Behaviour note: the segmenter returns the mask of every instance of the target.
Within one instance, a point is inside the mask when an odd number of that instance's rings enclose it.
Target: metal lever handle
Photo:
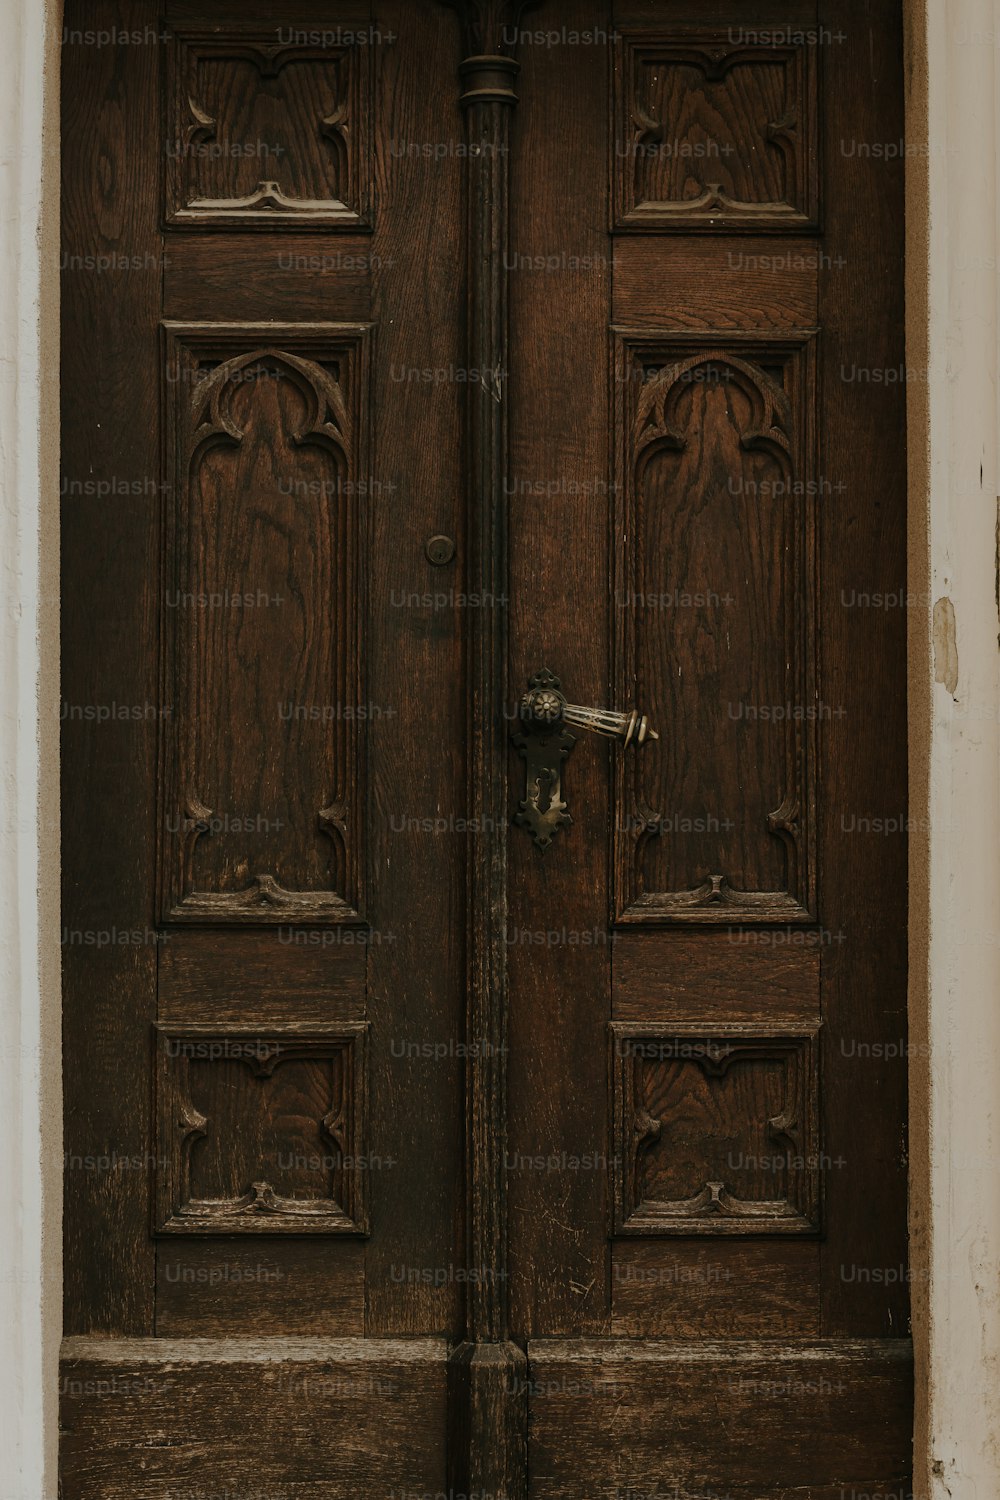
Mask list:
[[[520,714],[522,721],[550,729],[558,723],[564,723],[614,740],[626,747],[633,743],[640,745],[649,740],[659,740],[659,734],[650,727],[647,716],[634,709],[625,713],[570,704],[560,690],[558,680],[547,670],[533,676],[528,692],[521,699]]]
[[[635,709],[625,712],[592,708],[568,703],[560,688],[559,679],[544,668],[530,679],[528,690],[520,700],[519,715],[522,728],[513,740],[526,762],[526,794],[515,817],[516,823],[529,829],[537,845],[544,850],[549,846],[555,833],[572,822],[561,792],[561,766],[577,741],[566,726],[587,730],[620,743],[624,747],[660,739],[645,715]]]
[[[564,722],[617,741],[625,748],[631,744],[641,745],[648,740],[659,740],[659,734],[650,727],[647,717],[636,710],[626,713],[590,708],[567,704],[563,714]]]

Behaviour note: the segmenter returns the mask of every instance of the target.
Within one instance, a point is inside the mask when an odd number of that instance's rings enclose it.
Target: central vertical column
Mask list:
[[[509,1337],[506,1166],[506,1061],[508,1006],[506,962],[507,890],[507,725],[502,711],[507,697],[508,479],[508,285],[510,137],[518,66],[513,56],[518,18],[526,5],[498,0],[446,0],[463,16],[466,57],[460,68],[467,143],[468,369],[479,373],[468,381],[467,443],[467,592],[484,603],[467,611],[468,735],[468,803],[472,829],[468,859],[466,1128],[468,1268],[465,1341],[454,1350],[451,1365],[451,1484],[454,1495],[484,1494],[495,1500],[525,1500],[527,1479],[527,1390],[525,1354]]]

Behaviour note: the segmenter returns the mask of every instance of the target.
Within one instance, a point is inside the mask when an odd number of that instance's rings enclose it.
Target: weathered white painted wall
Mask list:
[[[45,65],[58,31],[42,0],[0,0],[0,595],[0,1181],[0,1453],[4,1454],[0,1496],[18,1500],[48,1500],[56,1494],[52,1457],[56,1434],[57,1357],[60,1310],[58,1205],[61,1184],[59,1122],[57,744],[56,612],[58,470],[53,464],[55,376],[52,331],[58,316],[57,210],[59,182],[45,168]]]
[[[917,1495],[935,1500],[996,1500],[1000,1495],[1000,714],[998,555],[998,151],[1000,64],[1000,7],[995,0],[926,0],[926,12],[911,11],[911,88],[908,139],[928,146],[911,170],[909,288],[911,479],[911,586],[933,606],[911,611],[911,731],[913,814],[921,821],[911,843],[912,1017],[915,1044],[912,1093],[914,1273],[918,1354],[924,1387],[918,1413]]]

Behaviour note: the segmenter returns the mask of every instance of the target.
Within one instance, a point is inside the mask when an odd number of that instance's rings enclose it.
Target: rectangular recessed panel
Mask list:
[[[732,1342],[594,1339],[578,1341],[529,1341],[531,1500],[637,1500],[641,1496],[726,1497],[731,1500],[835,1500],[907,1496],[912,1457],[912,1347],[908,1341]]]
[[[678,929],[666,931],[621,931],[613,947],[613,1012],[615,1019],[653,1023],[685,1022],[696,1016],[702,1024],[725,1026],[732,1023],[810,1021],[820,1013],[820,964],[823,951],[836,955],[845,941],[844,934],[794,925],[770,928],[735,926],[731,930],[697,931]]]
[[[438,1339],[153,1339],[100,1341],[80,1338],[63,1342],[61,1369],[63,1456],[60,1493],[68,1500],[231,1500],[357,1500],[357,1496],[440,1492],[445,1488],[446,1344]]]
[[[621,1238],[614,1242],[612,1271],[612,1334],[621,1337],[715,1338],[820,1337],[822,1330],[820,1320],[820,1244],[813,1240],[779,1240],[772,1237],[764,1240],[715,1238],[694,1240]]]
[[[731,238],[710,239],[690,233],[667,236],[621,235],[614,237],[614,321],[623,326],[640,327],[647,324],[678,329],[791,330],[816,325],[818,304],[818,274],[832,259],[810,238],[787,238],[779,244],[762,236],[743,236],[735,245]]]
[[[272,318],[354,322],[371,318],[373,259],[371,236],[339,236],[330,244],[291,229],[275,236],[264,231],[227,238],[225,256],[220,255],[217,237],[182,233],[171,236],[163,271],[163,311],[166,318],[220,320],[254,319],[264,306]]]
[[[325,26],[322,33],[286,27],[216,31],[174,30],[168,49],[166,117],[166,216],[168,224],[192,228],[307,228],[356,230],[371,224],[371,45],[353,43],[360,28]]]
[[[816,77],[816,46],[807,44],[804,32],[780,27],[753,34],[745,25],[714,30],[619,31],[615,49],[616,100],[612,141],[615,221],[618,229],[707,231],[760,230],[799,231],[817,226],[819,202]]]
[[[374,939],[368,928],[341,925],[318,928],[276,927],[219,933],[198,928],[173,929],[158,949],[158,1017],[161,1022],[198,1023],[209,1017],[216,1026],[254,1026],[287,1021],[326,1023],[336,1020],[361,1020],[365,1018],[367,954]]]
[[[820,1226],[821,1181],[819,1147],[818,1046],[816,1030],[745,1027],[713,1032],[693,1026],[639,1028],[627,1022],[612,1025],[612,1061],[615,1097],[615,1229],[618,1234],[675,1235],[813,1234]]]
[[[161,887],[164,920],[223,924],[353,921],[363,912],[364,674],[362,653],[368,481],[368,328],[333,324],[167,324],[165,331],[166,466],[163,588],[164,694],[161,770]]]
[[[816,726],[829,710],[816,700],[815,355],[813,334],[664,333],[621,330],[615,336],[616,523],[615,610],[617,701],[639,704],[661,736],[616,762],[616,915],[625,922],[745,923],[809,922],[816,911]]]
[[[325,1028],[302,1025],[236,1030],[210,1026],[158,1026],[157,1093],[157,1232],[175,1234],[361,1234],[366,1232],[366,1023],[341,1023]]]
[[[158,1338],[299,1336],[362,1337],[365,1333],[365,1241],[346,1239],[253,1236],[240,1239],[203,1237],[169,1237],[158,1241],[156,1264],[156,1334]]]

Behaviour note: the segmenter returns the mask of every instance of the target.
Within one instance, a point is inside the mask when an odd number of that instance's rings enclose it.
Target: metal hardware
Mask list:
[[[526,792],[514,820],[517,825],[528,829],[538,847],[547,850],[555,834],[573,821],[562,795],[562,766],[576,742],[576,736],[568,732],[567,726],[586,730],[616,741],[624,747],[658,740],[659,736],[650,726],[648,718],[637,710],[621,712],[586,707],[567,703],[558,678],[546,668],[531,676],[528,689],[518,705],[521,728],[512,738],[526,762]]]
[[[526,792],[514,820],[517,825],[528,829],[539,849],[547,849],[557,831],[573,822],[561,793],[561,767],[576,742],[576,737],[567,732],[562,722],[566,701],[560,690],[559,680],[546,668],[530,678],[529,689],[519,704],[519,716],[523,729],[513,736],[513,742],[526,761]]]
[[[431,537],[427,542],[425,548],[425,553],[429,562],[435,566],[445,566],[453,560],[456,550],[454,541],[446,535],[440,534]]]

